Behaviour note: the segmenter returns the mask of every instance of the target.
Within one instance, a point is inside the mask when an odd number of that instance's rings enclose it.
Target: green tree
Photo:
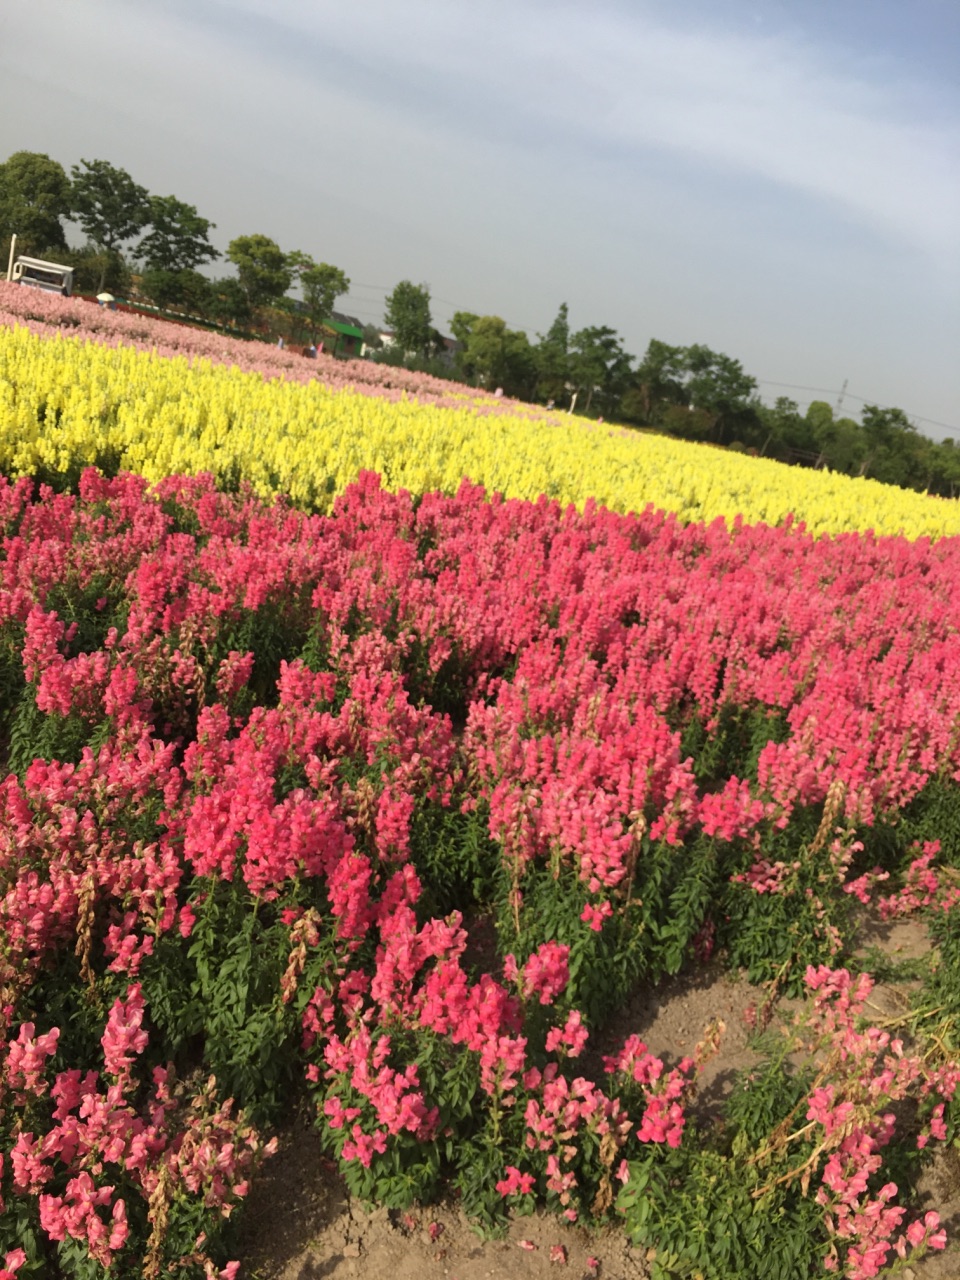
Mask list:
[[[209,243],[209,232],[215,225],[198,214],[196,208],[172,196],[162,197],[154,196],[149,198],[149,216],[150,230],[138,245],[137,253],[149,270],[170,272],[193,271],[198,267],[219,257],[219,252]]]
[[[480,317],[475,313],[463,311],[456,311],[451,319],[450,326],[452,336],[465,348],[473,331],[474,326]]]
[[[211,282],[199,272],[194,270],[169,270],[162,268],[150,268],[143,273],[140,282],[140,291],[160,308],[177,307],[185,308],[202,315],[208,310],[211,300]]]
[[[311,256],[300,251],[289,254],[287,261],[300,285],[312,340],[316,342],[318,330],[332,314],[336,298],[350,289],[350,280],[341,269],[326,263],[316,263]]]
[[[570,339],[570,361],[571,379],[577,389],[577,395],[584,395],[583,411],[588,414],[594,402],[608,412],[624,392],[630,377],[632,357],[626,352],[616,331],[607,326],[591,326],[576,332]]]
[[[570,333],[567,304],[563,302],[556,317],[546,335],[538,335],[539,341],[534,351],[537,371],[537,390],[539,398],[546,401],[559,402],[565,394],[570,377]]]
[[[293,279],[293,271],[286,256],[272,239],[262,234],[239,236],[232,240],[228,246],[226,258],[237,267],[239,282],[251,312],[282,297],[290,287]]]
[[[449,372],[449,356],[447,340],[437,327],[431,326],[430,335],[427,351],[427,357],[430,362],[440,361],[445,362]]]
[[[468,344],[474,326],[479,319],[477,314],[464,311],[456,311],[453,316],[450,323],[451,333],[459,348],[455,353],[454,364],[458,375],[466,381],[472,380],[475,375],[468,353]]]
[[[862,465],[862,472],[884,482],[909,487],[924,488],[928,471],[927,442],[917,431],[904,412],[898,408],[884,408],[871,404],[865,404],[861,414],[861,425],[866,445],[866,456]]]
[[[690,405],[705,412],[711,420],[711,433],[719,444],[727,444],[737,435],[741,440],[745,434],[758,437],[761,429],[753,399],[757,384],[755,379],[745,373],[740,362],[724,354],[715,352],[700,343],[685,348],[683,364],[687,376],[685,391]]]
[[[456,312],[450,328],[463,349],[458,354],[458,364],[465,377],[475,378],[487,389],[499,387],[512,396],[529,394],[536,378],[536,363],[534,351],[525,332],[509,330],[503,318],[495,316],[476,316],[471,313]]]
[[[109,259],[120,255],[120,246],[138,234],[150,219],[150,198],[146,189],[134,182],[127,172],[103,160],[88,161],[82,158],[81,165],[71,167],[72,181],[70,195],[71,216],[77,221],[91,242]],[[99,283],[101,289],[107,273],[106,264]]]
[[[432,335],[429,288],[425,284],[415,285],[407,279],[398,283],[386,299],[384,316],[386,327],[393,332],[395,344],[405,354],[425,355],[430,350]]]
[[[67,248],[61,219],[70,215],[70,183],[62,166],[45,154],[18,150],[0,166],[0,245],[2,249],[2,269],[6,268],[11,235],[17,234],[17,252],[30,256],[37,256],[48,251],[61,251]]]
[[[60,254],[60,261],[74,268],[73,290],[75,294],[97,293],[106,290],[117,295],[125,295],[130,289],[132,282],[132,274],[129,266],[121,255],[107,253],[94,244],[88,242],[78,248],[72,248]]]
[[[777,398],[773,407],[759,406],[757,411],[766,433],[764,454],[782,460],[813,466],[819,461],[820,451],[809,422],[800,412],[798,404],[788,397],[782,396]]]
[[[929,489],[946,497],[955,498],[960,492],[960,451],[952,438],[946,438],[931,449]]]
[[[363,343],[368,351],[379,351],[383,349],[383,342],[378,327],[371,323],[367,323],[362,326],[363,338]]]
[[[866,457],[866,440],[860,425],[851,418],[835,419],[832,406],[824,401],[813,401],[808,407],[805,417],[824,462],[829,469],[842,474],[858,475]]]
[[[647,425],[659,425],[668,407],[686,405],[688,399],[685,384],[685,349],[652,339],[642,360],[636,370],[632,385],[625,394],[622,405],[623,417]]]
[[[247,295],[239,279],[235,277],[225,277],[211,282],[207,313],[216,323],[229,326],[244,326],[252,320],[253,314]]]

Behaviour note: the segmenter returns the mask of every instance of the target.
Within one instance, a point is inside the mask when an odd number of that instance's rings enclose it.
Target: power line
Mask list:
[[[385,297],[391,290],[388,286],[351,281],[351,291],[345,296],[349,297],[355,289],[362,289],[377,292]],[[450,300],[430,294],[430,304],[436,303],[449,308],[454,312],[465,309],[461,305]],[[510,318],[505,318],[505,323],[509,326],[526,332],[533,331],[533,326],[527,325],[516,325]]]
[[[757,378],[756,382],[761,385],[808,391],[855,400],[862,404],[877,403],[873,399],[862,397],[847,390],[845,382],[843,389],[817,387],[800,384],[790,384]],[[905,411],[911,419],[938,427],[951,432],[960,432],[960,428]]]
[[[382,314],[363,309],[372,303],[374,299],[366,298],[358,298],[355,302],[351,302],[355,289],[367,289],[383,293],[385,298],[387,290],[385,286],[357,283],[351,282],[350,292],[342,296],[351,309],[359,316],[366,316],[379,323],[382,318]],[[431,296],[431,304],[436,302],[450,308],[455,312],[462,309],[451,301]],[[525,332],[532,331],[532,326],[517,325],[507,317],[505,321],[508,327]]]
[[[825,388],[801,384],[790,384],[756,377],[758,385],[777,387],[785,389],[806,391],[837,397],[836,406],[838,410],[845,399],[852,399],[861,404],[876,403],[873,399],[857,395],[847,390],[847,379],[841,388]],[[911,419],[953,433],[960,434],[959,427],[905,411]],[[354,289],[364,289],[381,293],[385,297],[389,290],[387,286],[357,282],[351,282],[351,289],[346,296],[349,301]],[[382,317],[376,313],[366,310],[363,305],[358,306],[354,304],[352,308],[358,315],[370,318],[372,322],[379,323]],[[460,309],[456,303],[446,299],[431,296],[431,301],[451,308],[455,311]],[[517,326],[508,319],[504,322],[525,332],[533,331],[531,326]],[[373,299],[359,299],[360,304],[370,304]]]

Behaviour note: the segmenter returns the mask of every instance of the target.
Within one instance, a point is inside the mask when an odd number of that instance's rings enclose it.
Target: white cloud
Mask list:
[[[25,33],[32,14],[68,33],[81,58],[85,46],[110,51],[92,66],[85,91],[102,102],[127,100],[142,118],[148,93],[157,126],[189,127],[192,110],[198,135],[219,129],[221,141],[238,155],[245,144],[225,120],[242,120],[261,148],[274,113],[286,123],[291,103],[306,130],[337,98],[386,130],[496,145],[506,154],[552,147],[573,159],[609,154],[628,171],[671,156],[705,179],[746,177],[825,202],[851,221],[957,266],[960,219],[960,132],[956,96],[945,89],[952,112],[933,112],[935,93],[905,81],[877,80],[875,64],[856,70],[838,65],[837,52],[777,36],[671,25],[639,4],[622,10],[551,0],[374,0],[349,5],[333,0],[161,0],[153,4],[76,0],[67,8],[43,0],[13,7]],[[161,111],[155,103],[165,81],[171,89]],[[278,152],[289,153],[289,138],[279,136]]]
[[[650,151],[674,153],[693,163],[754,177],[828,202],[861,223],[939,257],[956,255],[960,217],[960,127],[955,120],[927,119],[917,113],[934,98],[914,83],[878,82],[861,71],[838,67],[836,53],[774,36],[673,27],[639,9],[629,14],[575,4],[487,0],[469,5],[443,0],[366,0],[362,7],[307,0],[240,0],[240,9],[285,26],[327,50],[334,48],[353,70],[389,78],[382,91],[395,112],[449,112],[447,127],[457,127],[466,112],[475,130],[513,120],[515,142],[536,145],[546,131],[563,138],[569,148],[618,149],[625,164],[640,163]],[[428,84],[429,95],[419,100],[417,89]]]
[[[383,291],[402,277],[430,282],[440,323],[456,308],[495,312],[529,331],[545,330],[562,299],[569,301],[574,324],[609,323],[623,332],[629,350],[641,353],[651,335],[675,342],[701,341],[739,357],[756,376],[851,390],[953,423],[960,398],[957,346],[958,93],[952,84],[908,80],[895,51],[883,62],[747,26],[735,34],[689,23],[694,3],[716,20],[716,0],[603,0],[511,0],[357,0],[70,0],[7,0],[0,46],[0,158],[18,148],[46,151],[68,165],[83,156],[109,158],[155,192],[175,192],[217,223],[217,244],[254,229],[343,266],[373,319]],[[27,62],[17,52],[41,38],[45,57]]]

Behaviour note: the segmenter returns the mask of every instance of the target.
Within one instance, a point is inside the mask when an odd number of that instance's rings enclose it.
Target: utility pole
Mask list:
[[[14,261],[15,249],[17,238],[16,234],[14,233],[11,238],[7,273],[6,278],[9,283],[12,278],[12,270]]]
[[[848,379],[844,379],[843,384],[835,405],[834,410],[835,416],[839,414],[844,400],[848,384]]]

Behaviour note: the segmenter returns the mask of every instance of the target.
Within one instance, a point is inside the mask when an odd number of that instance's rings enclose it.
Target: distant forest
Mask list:
[[[447,338],[432,323],[429,286],[401,279],[386,299],[383,328],[362,326],[366,356],[588,416],[759,455],[953,497],[960,494],[960,451],[950,438],[938,443],[918,431],[902,409],[865,404],[857,421],[824,400],[814,401],[803,414],[795,401],[781,396],[772,407],[761,402],[755,381],[734,358],[699,344],[678,347],[653,339],[641,359],[629,353],[616,329],[603,325],[571,330],[566,302],[547,332],[532,339],[497,316],[457,311]],[[17,253],[59,261],[74,267],[76,292],[140,297],[163,310],[199,318],[211,325],[261,337],[316,342],[329,336],[337,298],[349,291],[350,281],[342,269],[299,251],[286,251],[260,232],[234,238],[223,255],[234,272],[214,279],[199,270],[222,257],[208,237],[214,225],[177,196],[153,196],[124,170],[102,160],[82,160],[69,171],[45,154],[19,150],[0,165],[0,270],[5,266],[14,233]],[[78,246],[67,243],[65,221],[78,225],[86,240]]]

